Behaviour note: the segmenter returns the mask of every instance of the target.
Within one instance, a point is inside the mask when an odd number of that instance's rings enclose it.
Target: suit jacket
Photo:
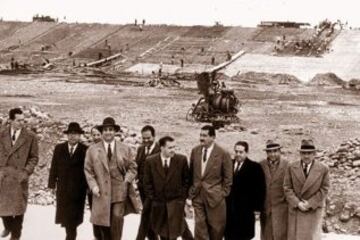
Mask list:
[[[202,151],[202,146],[200,145],[194,148],[191,153],[190,164],[191,175],[192,179],[192,183],[191,187],[189,191],[189,198],[195,201],[201,199],[201,201],[205,201],[212,207],[214,207],[222,201],[225,197],[229,195],[232,183],[233,171],[232,166],[232,162],[229,153],[214,142],[214,147],[211,153],[205,170],[203,176],[201,173]]]
[[[252,239],[255,235],[255,218],[254,211],[262,211],[264,203],[266,187],[265,178],[261,165],[247,158],[244,161],[239,171],[235,172],[233,178],[233,182],[230,194],[226,199],[227,207],[227,219],[226,224],[225,239]]]
[[[265,240],[274,238],[274,240],[287,240],[287,230],[288,206],[285,196],[283,185],[285,174],[288,164],[287,160],[280,159],[279,165],[274,175],[271,175],[268,160],[266,159],[260,162],[265,174],[266,184],[266,193],[264,209],[261,214],[260,219],[262,240]],[[273,226],[270,230],[269,226]]]
[[[84,163],[87,147],[81,143],[78,144],[72,156],[70,156],[68,145],[68,141],[60,144],[56,145],[51,164],[49,178],[48,187],[53,189],[56,188],[56,213],[55,222],[67,226],[77,226],[83,222],[83,218],[86,194],[87,186],[84,170]]]
[[[136,163],[138,167],[138,188],[143,200],[144,200],[145,196],[144,191],[144,170],[145,162],[146,158],[156,153],[159,153],[160,151],[160,147],[158,143],[155,143],[155,145],[152,151],[146,157],[145,152],[145,146],[143,145],[138,148],[136,156]]]
[[[301,161],[297,161],[290,164],[285,176],[284,187],[287,200],[289,204],[289,213],[288,236],[288,240],[299,240],[303,239],[316,240],[320,240],[321,236],[322,216],[327,194],[330,186],[329,179],[329,170],[327,166],[315,160],[312,165],[309,174],[307,178],[305,177],[301,163]],[[298,203],[302,200],[307,200],[310,206],[310,210],[306,212],[303,212],[298,209]]]
[[[0,132],[0,216],[6,216],[21,215],[25,213],[27,204],[28,192],[28,184],[29,176],[33,173],[34,169],[37,164],[39,159],[38,154],[38,141],[35,134],[23,128],[14,146],[12,146],[10,134],[10,127],[5,127]]]
[[[184,209],[188,191],[190,174],[187,160],[185,156],[178,154],[171,158],[168,174],[166,176],[159,152],[147,158],[144,171],[144,185],[147,198],[147,201],[151,201],[151,211],[150,215],[151,223],[154,232],[165,238],[174,239],[182,235],[185,228],[185,214]]]
[[[90,220],[93,224],[103,226],[110,226],[111,195],[111,179],[108,160],[103,141],[92,145],[88,148],[85,159],[85,175],[90,189],[92,190],[95,186],[99,187],[101,196],[99,197],[93,196],[93,202],[91,216]],[[125,201],[129,201],[133,204],[136,204],[136,199],[132,197],[128,199],[130,190],[134,194],[132,183],[136,176],[137,172],[137,168],[131,148],[121,142],[116,140],[115,143],[115,150],[113,154],[113,158],[116,162],[119,171],[122,173],[123,179],[122,187],[119,188],[120,194]],[[136,210],[139,207],[133,206]]]

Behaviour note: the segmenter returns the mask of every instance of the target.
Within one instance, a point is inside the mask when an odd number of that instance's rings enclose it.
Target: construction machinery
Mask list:
[[[217,72],[229,65],[242,55],[244,54],[244,50],[231,57],[228,61],[227,61],[206,71],[196,75],[195,77],[200,94],[202,95],[199,99],[188,111],[186,117],[187,121],[208,122],[221,125],[236,122],[240,119],[237,116],[240,104],[238,99],[235,95],[233,90],[226,88],[224,82],[220,83],[217,79]]]

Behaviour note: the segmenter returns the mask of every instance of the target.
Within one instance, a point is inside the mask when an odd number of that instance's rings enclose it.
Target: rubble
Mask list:
[[[317,74],[310,80],[309,85],[322,86],[343,86],[345,83],[345,81],[338,77],[336,74],[330,72],[328,73],[321,73]]]
[[[39,162],[30,178],[29,185],[29,195],[28,202],[32,204],[43,205],[50,205],[55,203],[55,197],[47,187],[49,171],[54,148],[56,144],[66,140],[66,136],[62,133],[67,127],[68,122],[59,121],[55,119],[49,114],[34,106],[23,106],[22,108],[25,118],[26,127],[37,135],[39,140]],[[133,150],[135,152],[141,141],[142,138],[125,126],[121,126],[121,130],[116,137],[130,146]],[[89,145],[91,144],[91,136],[90,132],[95,123],[90,123],[85,120],[80,123],[85,132],[81,140],[84,144]],[[0,127],[4,127],[7,123],[7,112],[0,113]]]
[[[340,233],[359,234],[360,214],[360,203],[359,201],[360,195],[360,141],[359,137],[342,142],[339,147],[330,152],[324,151],[318,155],[319,160],[330,166],[330,175],[331,187],[327,201],[325,221],[324,222],[324,227],[327,231]]]
[[[253,72],[249,72],[241,73],[236,75],[231,78],[232,81],[236,81],[245,83],[254,84],[262,84],[277,85],[281,84],[290,85],[298,85],[302,83],[299,79],[292,75],[286,74],[279,74],[281,73],[276,74],[270,73],[257,72]]]

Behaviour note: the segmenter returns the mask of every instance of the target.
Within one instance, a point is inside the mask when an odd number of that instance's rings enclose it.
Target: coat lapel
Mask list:
[[[301,161],[299,161],[293,165],[293,169],[294,169],[293,171],[296,178],[297,178],[303,185],[306,180],[301,164]]]
[[[166,175],[166,180],[169,181],[169,180],[174,173],[177,169],[177,161],[176,154],[175,156],[171,158],[170,163],[170,164],[167,176]]]
[[[311,168],[308,177],[306,179],[302,189],[301,194],[305,193],[305,191],[309,189],[313,184],[315,182],[318,180],[319,176],[321,173],[321,167],[320,169],[319,164],[315,159]]]
[[[278,179],[280,176],[281,178],[281,174],[284,170],[285,166],[285,161],[282,159],[280,159],[279,165],[275,172],[273,178],[272,176],[272,181],[274,181]]]
[[[15,144],[11,149],[10,153],[8,154],[11,155],[13,153],[22,146],[25,142],[25,141],[27,138],[26,130],[24,129],[22,129],[20,134],[18,138],[15,143]],[[11,142],[11,139],[10,140]]]
[[[201,169],[202,162],[201,164],[202,158],[201,160],[202,154],[202,147],[200,147],[196,149],[195,155],[194,157],[195,159],[193,165],[194,163],[194,170],[196,175],[200,177],[198,178],[202,178]]]
[[[214,146],[210,155],[207,163],[206,166],[203,177],[205,177],[209,172],[209,171],[212,167],[212,166],[216,161],[218,154],[218,149],[216,144],[214,142]],[[200,157],[200,158],[202,162],[202,157]],[[201,154],[202,156],[202,152],[201,150]]]
[[[163,176],[164,180],[166,177],[164,169],[162,165],[161,157],[159,153],[158,155],[155,162],[156,168],[162,178]]]
[[[9,152],[10,152],[12,147],[11,145],[10,128],[8,127],[3,131],[2,132],[1,139],[2,139],[1,143],[3,144],[4,148],[5,149]]]
[[[100,158],[100,160],[103,164],[106,170],[109,172],[109,166],[106,152],[103,141],[102,141],[98,143],[97,144],[98,154],[98,158]]]
[[[270,185],[270,183],[272,179],[271,172],[270,174],[269,164],[267,159],[265,159],[262,164],[263,164],[263,168],[266,179],[267,179],[269,180],[266,180],[266,184],[269,185]]]

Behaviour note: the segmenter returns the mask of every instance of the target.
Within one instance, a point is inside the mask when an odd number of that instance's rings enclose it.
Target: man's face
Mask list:
[[[94,143],[97,143],[101,141],[101,134],[99,130],[95,128],[93,128],[91,132],[92,139]]]
[[[152,145],[154,141],[154,137],[151,132],[152,131],[145,131],[141,133],[142,137],[142,139],[143,145],[147,146],[151,146]]]
[[[10,124],[12,128],[16,131],[20,129],[24,126],[24,115],[22,114],[15,114],[15,118],[14,120],[10,120]]]
[[[240,162],[245,160],[247,156],[247,152],[245,151],[245,147],[241,145],[235,145],[234,150],[235,157],[236,161],[240,161]]]
[[[70,145],[76,145],[80,140],[80,134],[78,133],[73,133],[69,132],[67,136],[68,136],[68,141]]]
[[[161,147],[161,152],[164,157],[169,158],[173,157],[175,155],[175,151],[176,145],[175,141],[168,141],[165,146]]]
[[[315,159],[315,155],[316,155],[314,151],[310,152],[300,152],[300,156],[302,161],[306,163],[310,163],[311,162]]]
[[[209,131],[207,130],[201,130],[200,135],[200,143],[202,146],[209,147],[214,141],[214,137],[209,135]]]
[[[280,158],[281,154],[280,149],[274,149],[272,150],[268,150],[266,151],[267,155],[267,159],[271,161],[276,161],[280,160]]]
[[[115,136],[115,128],[111,126],[107,126],[109,127],[104,127],[102,132],[102,136],[103,138],[106,142],[110,142],[114,140]]]

